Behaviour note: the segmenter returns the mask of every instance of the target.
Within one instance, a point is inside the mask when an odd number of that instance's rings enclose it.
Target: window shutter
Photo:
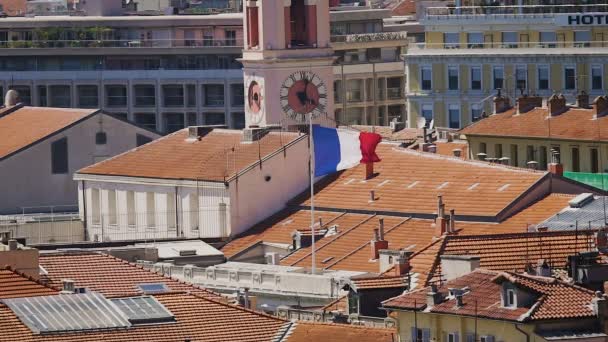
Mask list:
[[[486,341],[489,342],[494,342],[495,340],[494,341],[494,336],[486,336]]]
[[[454,336],[455,342],[459,342],[459,333],[454,333]]]
[[[411,341],[416,342],[417,342],[417,331],[416,327],[412,327],[411,330]]]
[[[430,342],[430,329],[426,328],[427,329],[423,329],[423,342]]]
[[[466,336],[466,342],[475,342],[475,334],[472,333],[468,333]]]

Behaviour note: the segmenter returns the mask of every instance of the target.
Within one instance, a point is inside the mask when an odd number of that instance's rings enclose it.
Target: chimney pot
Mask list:
[[[455,209],[451,209],[450,211],[449,226],[448,233],[455,233]]]
[[[594,100],[595,110],[596,111],[595,118],[600,118],[605,116],[608,115],[608,96],[603,95],[605,96],[599,96]]]
[[[380,254],[380,250],[383,250],[388,249],[388,241],[384,241],[386,240],[380,238],[379,230],[378,228],[374,228],[374,235],[372,241],[370,242],[371,252],[371,256],[370,256],[372,260],[376,260],[379,258]]]
[[[525,95],[523,96],[518,98],[517,101],[517,113],[520,114],[528,112],[533,109],[537,107],[542,107],[543,103],[543,98],[538,96],[529,96]]]
[[[365,179],[368,180],[372,178],[373,178],[374,174],[374,163],[366,163],[366,169],[365,167],[366,172]]]
[[[370,190],[370,198],[369,202],[374,202],[375,200],[375,192],[374,190]]]
[[[381,218],[379,220],[379,240],[384,240],[384,220],[385,219]]]
[[[17,105],[19,101],[19,96],[18,92],[12,89],[8,90],[5,96],[4,106],[7,107],[11,107]]]
[[[507,110],[511,107],[509,98],[502,96],[501,91],[499,88],[497,94],[494,98],[493,100],[494,104],[494,114],[502,113],[503,112]]]
[[[399,255],[396,260],[394,269],[395,271],[395,276],[403,276],[407,275],[410,271],[410,266],[409,257],[412,253],[402,252]]]
[[[554,94],[547,100],[547,105],[550,117],[554,117],[559,115],[565,112],[568,108],[566,104],[566,100],[563,94],[558,95]]]
[[[460,307],[464,306],[463,299],[463,294],[459,294],[455,295],[455,296],[458,308],[459,307]]]
[[[551,163],[547,166],[549,166],[549,172],[555,175],[559,176],[563,176],[564,168],[562,164],[560,163]]]
[[[10,239],[8,242],[8,250],[10,251],[14,251],[18,249],[18,241],[14,239]]]

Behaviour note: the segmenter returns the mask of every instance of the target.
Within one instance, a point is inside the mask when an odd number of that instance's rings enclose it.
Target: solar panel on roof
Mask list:
[[[164,293],[169,291],[169,289],[165,283],[144,283],[136,285],[140,288],[143,293],[147,294]]]
[[[24,298],[8,299],[2,300],[29,329],[38,334],[44,333],[74,331],[120,328],[127,328],[131,326],[126,316],[113,305],[102,295],[92,292],[83,294],[58,295]]]
[[[132,324],[143,324],[169,322],[175,321],[174,315],[169,311],[159,302],[154,297],[148,296],[142,296],[138,297],[118,298],[109,300],[113,303],[124,313]]]

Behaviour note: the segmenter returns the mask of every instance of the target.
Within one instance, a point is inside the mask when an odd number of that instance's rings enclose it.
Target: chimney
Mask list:
[[[449,223],[448,234],[452,234],[455,233],[455,210],[453,209],[450,210]]]
[[[517,101],[517,114],[522,114],[528,112],[533,109],[538,107],[542,107],[543,103],[543,101],[542,97],[538,96],[531,96],[525,95],[523,96],[518,98]]]
[[[435,234],[433,234],[437,237],[440,237],[447,233],[449,222],[449,217],[443,216],[438,216],[436,219],[435,223],[433,224],[435,229]]]
[[[388,241],[385,240],[381,237],[379,228],[375,228],[374,231],[374,235],[372,241],[370,242],[371,252],[371,260],[376,260],[378,259],[380,254],[379,251],[388,249]]]
[[[608,304],[606,299],[600,291],[596,291],[595,296],[592,300],[592,306],[595,314],[597,315],[601,329],[605,329],[606,325],[606,321],[608,310]]]
[[[221,126],[191,126],[189,127],[188,128],[188,136],[187,140],[190,141],[199,141],[205,136],[212,131],[214,130],[212,129],[219,127],[223,127]]]
[[[455,296],[457,308],[458,306],[459,308],[464,306],[463,301],[463,294],[461,293],[457,293]]]
[[[370,203],[375,201],[376,199],[375,192],[374,190],[370,190],[370,199],[369,201]]]
[[[540,259],[537,264],[536,269],[536,275],[539,276],[546,277],[550,277],[552,276],[552,272],[550,266],[547,264],[545,259]]]
[[[16,240],[9,240],[8,245],[0,245],[0,268],[6,267],[24,274],[38,280],[40,271],[39,266],[39,254],[37,249],[25,247],[20,247]]]
[[[381,218],[379,220],[379,238],[380,240],[384,240],[384,220],[385,219]]]
[[[395,265],[394,266],[395,276],[403,276],[407,275],[410,271],[411,269],[409,259],[413,253],[411,252],[401,251],[396,259]]]
[[[264,127],[251,127],[243,129],[243,142],[255,142],[261,140],[265,135],[269,133],[271,129]]]
[[[563,113],[568,109],[564,95],[560,94],[560,95],[553,94],[547,101],[547,105],[550,117],[555,117]]]
[[[595,235],[595,242],[596,248],[600,251],[605,250],[608,246],[608,238],[604,229],[600,229]]]
[[[365,180],[369,180],[369,179],[373,178],[374,174],[374,163],[366,163],[365,166],[366,166],[365,169],[366,171]]]
[[[63,279],[61,280],[62,284],[62,289],[61,293],[66,294],[73,294],[75,291],[75,284],[73,280],[69,279]]]
[[[596,111],[595,118],[600,118],[605,116],[608,115],[608,96],[604,95],[605,96],[598,96],[594,101],[595,109]]]
[[[443,217],[444,215],[445,203],[444,205],[442,195],[437,195],[438,204],[437,211],[437,216],[439,217]]]
[[[501,91],[499,88],[497,94],[494,98],[493,100],[494,104],[494,114],[502,113],[503,112],[507,110],[511,107],[510,102],[510,100],[506,97],[502,96]]]
[[[580,108],[589,108],[590,103],[589,100],[589,96],[585,91],[581,91],[577,96],[576,102],[576,106]]]
[[[450,281],[451,280],[462,276],[468,274],[472,272],[480,266],[480,257],[476,256],[464,255],[449,255],[445,254],[441,256],[441,268],[446,281]]]
[[[8,108],[17,105],[19,102],[19,96],[18,92],[12,89],[8,90],[5,96],[4,102],[4,106]]]
[[[427,294],[427,308],[431,308],[435,306],[436,305],[441,303],[443,299],[443,296],[438,291],[436,284],[432,284],[431,283],[430,290]]]
[[[548,165],[549,171],[549,172],[555,175],[559,176],[563,176],[564,170],[564,168],[562,164],[560,163],[551,163]]]

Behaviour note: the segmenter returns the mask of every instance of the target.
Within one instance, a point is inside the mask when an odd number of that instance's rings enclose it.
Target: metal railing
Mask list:
[[[579,13],[587,13],[608,12],[608,4],[582,5],[552,5],[551,6],[537,5],[507,6],[496,6],[492,5],[484,6],[439,7],[432,7],[426,8],[425,15],[426,19],[448,20],[471,19],[477,19],[490,17],[515,18],[553,18],[556,14]]]
[[[146,39],[142,40],[136,39],[116,40],[40,40],[32,39],[34,40],[20,40],[0,41],[0,48],[18,48],[22,49],[33,48],[53,49],[60,48],[178,48],[205,48],[228,47],[243,47],[243,41],[232,39],[217,39],[213,40],[205,39],[196,40],[190,39],[182,39],[178,40],[174,39]]]
[[[406,32],[380,32],[378,33],[364,33],[356,34],[336,35],[332,35],[330,39],[332,43],[358,43],[380,41],[385,41],[404,40],[408,37]]]
[[[388,99],[400,99],[404,97],[404,93],[402,89],[400,87],[396,87],[394,88],[387,88],[387,95]]]
[[[591,41],[548,41],[526,42],[510,42],[506,43],[500,42],[486,42],[464,43],[420,43],[410,44],[410,49],[414,50],[421,49],[455,49],[459,50],[464,49],[516,49],[527,48],[550,49],[577,48],[608,47],[608,41],[601,41],[593,40]]]

